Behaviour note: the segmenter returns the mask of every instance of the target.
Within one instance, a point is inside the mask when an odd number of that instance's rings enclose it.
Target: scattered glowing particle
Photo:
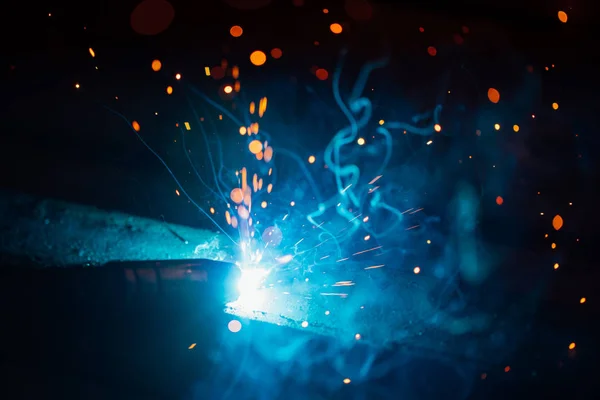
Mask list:
[[[264,159],[266,163],[270,162],[273,156],[273,148],[270,146],[264,150]]]
[[[180,76],[182,75],[178,73],[175,75],[175,79],[178,80],[180,80],[182,76]]]
[[[152,61],[151,66],[152,70],[156,72],[160,71],[162,67],[162,64],[160,60],[156,59]]]
[[[273,58],[278,59],[282,57],[282,50],[278,48],[273,48],[270,53]]]
[[[133,121],[132,124],[132,128],[135,130],[133,131],[139,132],[141,128],[138,122],[137,121]]]
[[[558,103],[554,102],[553,104],[552,102],[552,107],[554,110],[558,110],[559,106]]]
[[[328,9],[324,9],[321,11],[325,14],[328,14],[329,12],[329,10]]]
[[[210,76],[211,74],[211,72],[210,67],[206,66],[204,67],[205,73],[206,76]]]
[[[355,336],[355,340],[359,340],[361,339],[361,335],[358,333],[356,333]]]
[[[211,206],[209,210],[211,214],[215,214],[215,209],[212,207]]]
[[[186,130],[190,131],[191,130],[191,126],[190,126],[189,122],[184,122],[184,127],[185,125]]]
[[[348,378],[345,378],[343,381],[344,384],[350,384],[351,382],[352,381]]]
[[[330,26],[331,33],[338,34],[342,33],[342,26],[338,23],[332,23]]]
[[[558,231],[559,230],[562,228],[564,222],[561,216],[560,215],[556,215],[553,219],[552,221],[552,225],[554,228],[554,229]]]
[[[427,244],[431,244],[431,240],[427,240],[426,242]]]
[[[192,343],[188,348],[190,350],[194,349],[196,347],[196,343]]]
[[[428,54],[431,56],[435,56],[437,53],[437,49],[435,47],[431,46],[429,46],[427,50]]]
[[[488,97],[489,101],[495,104],[499,102],[500,98],[500,94],[498,90],[494,88],[489,88],[488,91]]]
[[[357,140],[357,144],[361,146],[365,144],[365,139],[363,138],[358,138]]]
[[[519,125],[515,125],[517,124],[513,125],[513,131],[515,132],[519,132],[520,128]]]
[[[434,125],[434,130],[437,132],[441,132],[442,128],[441,125],[437,124]]]
[[[93,58],[95,57],[95,53],[93,49],[91,48],[89,48],[89,52],[90,54]]]
[[[571,350],[575,349],[576,345],[577,344],[573,342],[569,344],[569,350]]]
[[[582,297],[579,302],[581,303],[579,304],[584,304],[586,302],[586,298],[584,297]]]
[[[245,220],[249,218],[249,212],[247,208],[240,204],[237,209],[238,215],[242,220]]]
[[[239,67],[235,66],[232,69],[232,76],[234,79],[238,79],[239,77]]]
[[[371,240],[369,239],[371,238],[370,235],[366,235],[363,239],[365,241]]]
[[[253,65],[258,66],[262,66],[266,61],[266,57],[265,53],[259,50],[255,50],[257,51],[252,52],[250,56],[250,60]]]
[[[79,89],[80,88],[80,84],[78,83],[76,83],[75,86],[76,89]]]
[[[330,311],[326,310],[325,313],[325,315],[330,315]]]
[[[264,208],[268,207],[267,206],[267,202],[266,201],[262,201],[261,203],[261,207]]]
[[[380,120],[379,121],[379,125],[384,125],[385,121],[382,119]]]
[[[312,155],[308,157],[308,162],[311,164],[313,164],[316,160],[315,156]]]
[[[419,266],[416,266],[413,270],[413,271],[415,274],[419,274],[421,270]]]
[[[244,126],[243,126],[239,128],[239,131],[240,135],[245,135],[247,132],[247,128]]]
[[[556,249],[557,246],[556,243],[552,243],[551,246],[552,249]]]
[[[510,366],[506,366],[504,369],[504,372],[508,372],[512,369],[511,368]]]
[[[555,263],[553,267],[556,271],[559,267],[559,263]]]
[[[267,97],[264,97],[260,99],[259,104],[259,109],[258,113],[260,118],[262,118],[267,109],[268,100]]]
[[[320,80],[327,80],[328,78],[328,71],[322,68],[320,68],[315,71],[315,73],[316,77]]]
[[[423,33],[425,31],[423,27],[419,27],[419,32]]]
[[[303,321],[301,324],[302,327],[304,328],[308,327],[308,323],[307,321]]]
[[[426,145],[431,145],[433,142],[433,140],[428,140],[426,143]]]
[[[244,194],[241,188],[234,188],[230,193],[230,198],[233,202],[237,204],[241,204],[243,202]]]
[[[500,124],[496,124],[498,123],[494,124],[494,129],[496,130],[500,130]]]
[[[498,205],[502,205],[504,201],[502,196],[497,196],[496,200],[496,204]]]
[[[225,85],[223,89],[224,93],[228,94],[232,93],[233,89],[230,85]]]
[[[228,328],[232,333],[236,333],[240,331],[242,327],[242,325],[240,321],[236,320],[231,320],[228,324]]]
[[[256,154],[260,153],[263,149],[263,143],[258,140],[254,140],[249,143],[249,149],[251,153],[256,155]]]
[[[173,88],[170,86],[169,85],[166,89],[166,93],[169,95],[171,95],[173,92]]]
[[[241,36],[243,34],[243,30],[240,26],[236,25],[235,25],[230,28],[230,32],[231,36],[236,37],[236,38]]]
[[[562,23],[566,23],[568,19],[567,13],[563,11],[559,11],[558,14],[558,18]]]

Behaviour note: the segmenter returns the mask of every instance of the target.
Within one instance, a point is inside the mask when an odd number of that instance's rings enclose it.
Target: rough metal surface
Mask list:
[[[31,196],[0,191],[0,252],[6,258],[16,257],[29,259],[39,266],[98,265],[113,261],[152,260],[202,258],[217,260],[226,260],[231,258],[234,253],[232,245],[223,235],[216,232],[169,224],[163,221],[150,219],[47,199],[38,199]]]

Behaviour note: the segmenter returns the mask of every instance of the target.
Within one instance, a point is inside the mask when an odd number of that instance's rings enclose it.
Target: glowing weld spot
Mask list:
[[[270,271],[260,268],[250,268],[248,269],[243,269],[240,279],[237,287],[240,295],[238,299],[235,303],[235,307],[239,307],[246,310],[255,310],[261,307],[265,299],[265,293],[262,287],[265,279],[269,272]]]

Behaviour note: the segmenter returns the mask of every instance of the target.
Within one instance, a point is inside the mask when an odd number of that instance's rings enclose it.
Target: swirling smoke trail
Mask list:
[[[441,104],[429,112],[415,116],[412,124],[392,121],[372,128],[373,107],[371,100],[363,94],[371,73],[388,65],[385,59],[366,64],[361,70],[347,100],[343,99],[340,86],[346,53],[343,52],[333,77],[333,98],[346,120],[346,125],[335,133],[323,151],[324,165],[335,189],[331,194],[293,150],[275,147],[279,135],[272,135],[261,125],[269,103],[266,96],[248,104],[242,119],[192,86],[186,87],[186,98],[195,121],[204,121],[194,107],[198,99],[240,128],[235,136],[243,142],[242,152],[235,156],[236,168],[231,171],[224,168],[222,141],[217,138],[217,155],[212,154],[208,130],[199,122],[198,129],[209,163],[209,179],[204,179],[194,163],[187,146],[188,127],[180,128],[183,150],[194,175],[212,197],[220,202],[227,225],[238,233],[236,238],[214,218],[215,210],[205,210],[185,189],[165,160],[144,140],[135,124],[119,113],[111,111],[127,122],[139,140],[164,166],[188,200],[238,247],[237,262],[242,270],[253,276],[251,293],[229,307],[237,317],[273,316],[284,318],[287,324],[304,328],[306,320],[317,321],[330,306],[338,311],[323,326],[323,332],[328,325],[333,335],[343,337],[324,348],[308,337],[264,337],[260,340],[249,338],[242,361],[237,358],[235,383],[240,380],[261,381],[259,386],[273,394],[281,390],[280,381],[292,373],[298,382],[320,382],[328,388],[338,388],[342,383],[337,377],[342,373],[351,375],[356,382],[382,376],[391,370],[409,365],[413,359],[409,353],[392,360],[376,363],[381,351],[370,347],[355,347],[356,332],[364,332],[364,336],[374,343],[412,340],[431,326],[455,336],[486,325],[483,317],[454,318],[440,309],[440,303],[428,298],[428,291],[436,284],[424,283],[426,289],[409,281],[419,270],[405,271],[399,268],[384,278],[374,278],[371,272],[391,261],[381,243],[386,238],[398,236],[411,229],[409,217],[420,212],[420,208],[400,209],[392,183],[382,184],[393,156],[394,132],[428,137],[440,132]],[[485,279],[486,271],[475,259],[472,225],[476,200],[466,186],[457,196],[457,231],[470,234],[471,239],[462,241],[460,271],[463,277],[474,281]],[[288,177],[279,182],[275,155],[293,160],[297,175],[301,175],[314,202],[302,195],[302,205],[285,201],[301,191],[297,182]],[[364,168],[364,152],[356,152],[356,145],[365,145],[365,137],[373,138],[381,150],[374,168]],[[360,316],[361,308],[390,309],[392,305],[402,310],[393,322],[377,320],[373,313],[367,321]],[[280,366],[277,374],[267,380],[253,362],[243,362],[254,353]],[[468,373],[439,358],[437,362],[454,371],[462,391],[468,386]],[[383,289],[379,280],[406,282],[397,286],[402,292],[393,296],[388,293],[373,295]],[[449,271],[434,277],[445,282],[442,292],[453,292],[456,283]],[[294,292],[306,305],[292,307],[279,295]],[[368,237],[377,244],[368,249],[355,249],[357,242],[363,243]],[[316,368],[325,368],[325,363],[336,373],[315,375]],[[401,379],[410,387],[411,377],[403,375]],[[380,256],[381,263],[372,262],[373,255]],[[366,234],[363,240],[356,240],[362,230]],[[329,296],[346,302],[334,304]],[[333,223],[333,216],[341,220],[341,226]],[[281,279],[286,273],[290,280]]]

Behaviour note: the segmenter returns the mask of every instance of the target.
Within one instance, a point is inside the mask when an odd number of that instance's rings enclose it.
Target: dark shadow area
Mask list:
[[[95,269],[80,268],[33,270],[26,263],[17,268],[2,267],[1,305],[4,324],[1,336],[3,344],[2,359],[3,393],[11,393],[10,398],[123,398],[134,399],[203,398],[219,399],[232,398],[251,399],[264,397],[265,386],[275,398],[369,398],[392,399],[402,394],[403,398],[484,398],[573,396],[586,399],[593,389],[595,330],[578,336],[578,346],[587,348],[584,354],[566,353],[556,364],[547,350],[568,339],[570,333],[556,329],[556,315],[561,315],[560,322],[582,333],[587,329],[579,323],[583,315],[574,308],[551,302],[540,309],[535,320],[525,322],[530,333],[517,350],[510,378],[491,373],[483,380],[477,375],[494,367],[489,361],[446,355],[413,345],[394,346],[376,353],[368,373],[350,387],[338,384],[343,377],[338,363],[360,369],[374,352],[368,345],[359,343],[340,351],[335,344],[335,340],[265,323],[245,321],[239,333],[227,332],[228,317],[221,313],[223,303],[209,286],[223,284],[223,277],[211,278],[212,265],[208,265],[208,279],[182,290],[167,290],[168,280],[160,289],[140,279],[135,290],[127,290],[124,271],[134,269],[138,277],[158,263],[124,263]],[[290,350],[294,343],[302,343],[301,349]],[[174,263],[160,263],[168,268],[177,268]],[[330,348],[336,348],[335,354],[327,354]],[[269,341],[268,351],[264,347],[264,341]],[[279,361],[273,362],[274,353]]]

